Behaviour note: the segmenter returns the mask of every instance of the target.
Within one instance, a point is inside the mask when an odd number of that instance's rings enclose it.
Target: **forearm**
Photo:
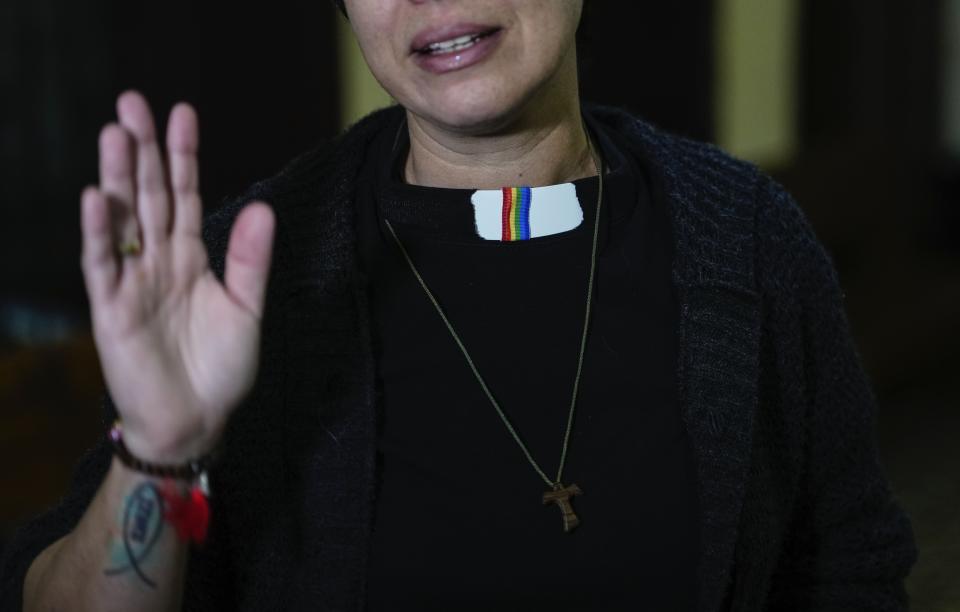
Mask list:
[[[162,481],[128,469],[115,458],[107,476],[75,530],[43,551],[30,566],[24,584],[24,611],[61,609],[80,610],[175,610],[180,609],[189,543],[179,539],[177,533],[163,518],[164,505],[161,496]]]

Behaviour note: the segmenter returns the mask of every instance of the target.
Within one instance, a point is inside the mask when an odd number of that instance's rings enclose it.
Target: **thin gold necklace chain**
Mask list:
[[[505,426],[534,469],[548,486],[556,489],[561,486],[562,475],[568,450],[586,345],[590,317],[596,261],[599,223],[603,192],[603,174],[602,161],[597,155],[584,124],[588,146],[598,173],[598,195],[596,208],[591,257],[584,322],[576,373],[560,461],[555,481],[551,481],[536,461],[497,402],[478,370],[463,343],[436,299],[429,289],[389,221],[385,219],[386,224],[413,273],[443,321],[462,352],[474,375]]]

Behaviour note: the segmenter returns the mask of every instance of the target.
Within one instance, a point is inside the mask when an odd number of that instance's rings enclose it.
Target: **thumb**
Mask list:
[[[233,299],[258,319],[262,317],[264,297],[270,268],[275,222],[274,214],[270,206],[262,202],[253,202],[245,207],[238,216],[231,230],[225,267],[225,283],[227,291]]]

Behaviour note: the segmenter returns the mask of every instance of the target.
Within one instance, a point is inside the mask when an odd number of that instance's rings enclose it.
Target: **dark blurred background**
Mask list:
[[[755,162],[783,182],[798,199],[834,260],[846,293],[849,319],[879,400],[879,435],[883,460],[897,497],[911,515],[922,555],[908,583],[915,610],[960,611],[960,385],[960,211],[960,0],[683,0],[675,2],[589,2],[580,38],[583,98],[625,107],[675,132],[716,143]],[[203,195],[208,209],[386,100],[366,74],[343,22],[327,3],[283,1],[228,10],[183,0],[147,4],[114,0],[6,0],[0,4],[0,267],[0,512],[0,546],[21,522],[58,500],[78,457],[103,433],[99,400],[103,390],[80,271],[79,192],[96,178],[96,144],[99,127],[112,119],[115,95],[131,86],[145,92],[163,124],[171,104],[185,98],[201,114]]]

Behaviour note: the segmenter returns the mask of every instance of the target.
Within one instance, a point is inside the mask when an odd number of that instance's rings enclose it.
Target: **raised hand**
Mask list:
[[[148,104],[138,92],[126,92],[117,98],[118,123],[107,124],[100,133],[100,186],[86,188],[82,194],[83,272],[92,312],[94,336],[109,391],[124,424],[124,438],[132,453],[148,461],[176,463],[208,453],[221,434],[229,414],[250,390],[257,372],[261,322],[275,225],[272,209],[262,201],[249,204],[239,215],[230,233],[224,284],[211,272],[201,234],[201,204],[198,188],[198,122],[195,110],[181,102],[171,110],[166,140],[167,164],[163,157]]]

